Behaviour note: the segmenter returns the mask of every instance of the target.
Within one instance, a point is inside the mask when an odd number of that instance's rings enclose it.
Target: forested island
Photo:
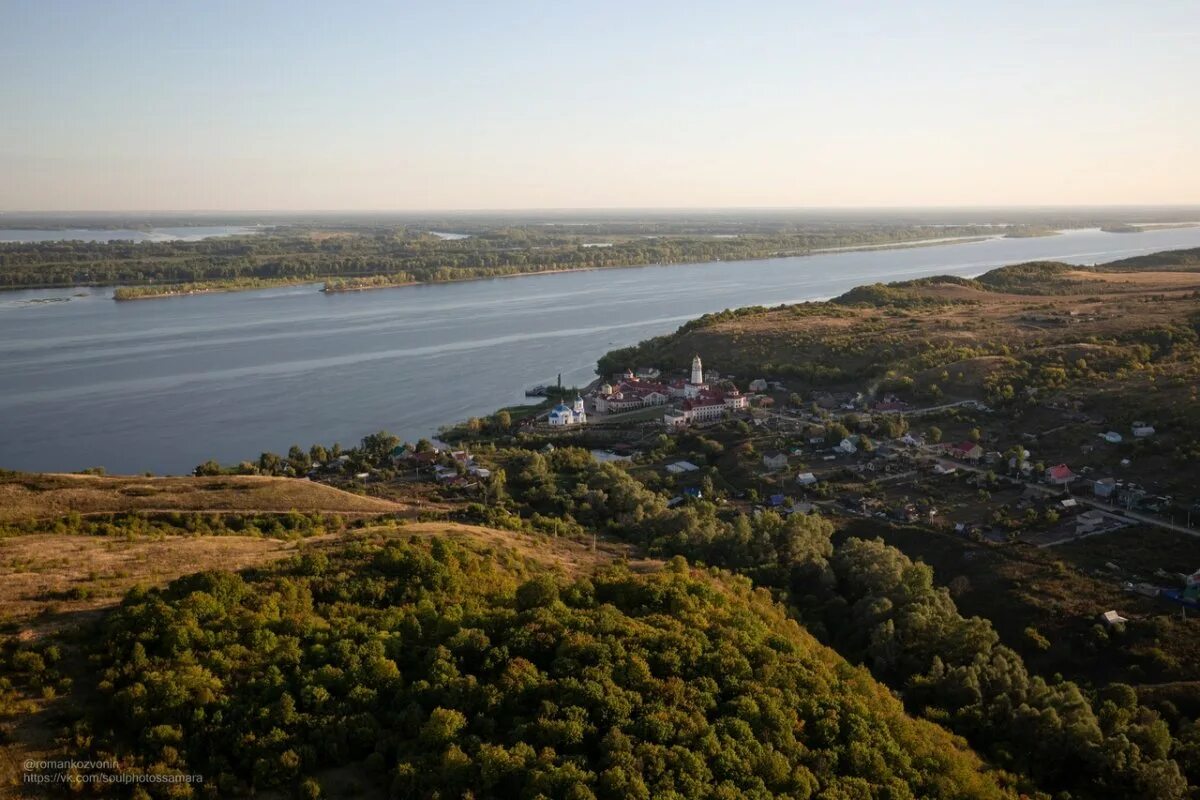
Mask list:
[[[893,247],[1005,235],[1022,236],[1053,234],[1054,227],[1024,223],[1001,226],[991,223],[934,224],[900,219],[843,219],[820,221],[785,216],[766,220],[674,218],[588,222],[571,219],[550,223],[488,218],[446,221],[456,234],[432,233],[438,220],[384,224],[370,220],[307,222],[294,221],[263,227],[253,234],[192,241],[126,242],[51,241],[27,243],[0,243],[0,289],[115,285],[114,298],[120,300],[258,288],[297,283],[322,283],[325,291],[334,292],[568,270],[797,256],[832,249]]]
[[[797,229],[717,235],[674,230],[650,234],[661,226],[628,226],[593,233],[568,226],[522,226],[473,229],[465,238],[449,239],[407,227],[334,229],[281,228],[269,233],[192,242],[142,243],[49,242],[0,245],[0,288],[25,288],[89,285],[119,285],[117,300],[304,282],[326,282],[329,291],[484,278],[550,271],[706,261],[750,259],[802,254],[824,248],[902,243],[941,237],[980,235],[991,231],[971,226],[952,228],[876,224],[860,225],[801,226]],[[604,247],[592,246],[597,235],[605,236]]]

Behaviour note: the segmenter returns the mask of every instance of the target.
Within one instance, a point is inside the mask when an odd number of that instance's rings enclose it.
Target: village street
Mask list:
[[[1145,524],[1195,537],[1200,537],[1200,530],[1191,528],[1141,513],[1117,508],[1093,499],[1071,495],[1079,503],[1096,509],[1112,517]],[[931,446],[927,445],[921,448],[928,461],[940,464],[944,467],[957,469],[980,474],[987,474],[991,469],[972,465],[943,457],[935,453]],[[1020,485],[1048,496],[1058,496],[1063,494],[1062,487],[1054,487],[1034,482],[1023,481],[1006,476],[998,476],[1001,480]]]

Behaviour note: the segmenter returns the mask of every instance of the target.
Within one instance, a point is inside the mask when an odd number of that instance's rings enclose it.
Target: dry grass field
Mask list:
[[[54,519],[70,514],[108,514],[135,511],[177,511],[251,513],[281,513],[290,511],[350,514],[379,514],[405,511],[407,506],[386,500],[358,495],[306,480],[257,476],[173,477],[100,476],[71,474],[29,474],[19,473],[0,478],[0,523],[36,519]]]
[[[24,637],[34,636],[117,603],[122,595],[135,585],[162,585],[184,574],[211,569],[242,569],[287,555],[297,547],[297,543],[268,538],[243,536],[142,538],[129,539],[65,534],[32,534],[0,538],[0,620],[20,626]]]

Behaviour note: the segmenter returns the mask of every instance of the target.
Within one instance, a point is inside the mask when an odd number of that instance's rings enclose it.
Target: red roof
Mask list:
[[[1073,476],[1072,472],[1066,464],[1060,464],[1049,468],[1047,472],[1050,477],[1054,479],[1065,479]]]
[[[963,441],[958,444],[953,446],[954,450],[962,452],[969,452],[980,446],[977,443],[969,441]]]

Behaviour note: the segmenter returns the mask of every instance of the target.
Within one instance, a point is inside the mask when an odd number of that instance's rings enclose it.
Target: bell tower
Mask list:
[[[693,359],[691,367],[691,377],[690,381],[692,384],[699,385],[704,383],[704,377],[701,359],[698,353]]]

